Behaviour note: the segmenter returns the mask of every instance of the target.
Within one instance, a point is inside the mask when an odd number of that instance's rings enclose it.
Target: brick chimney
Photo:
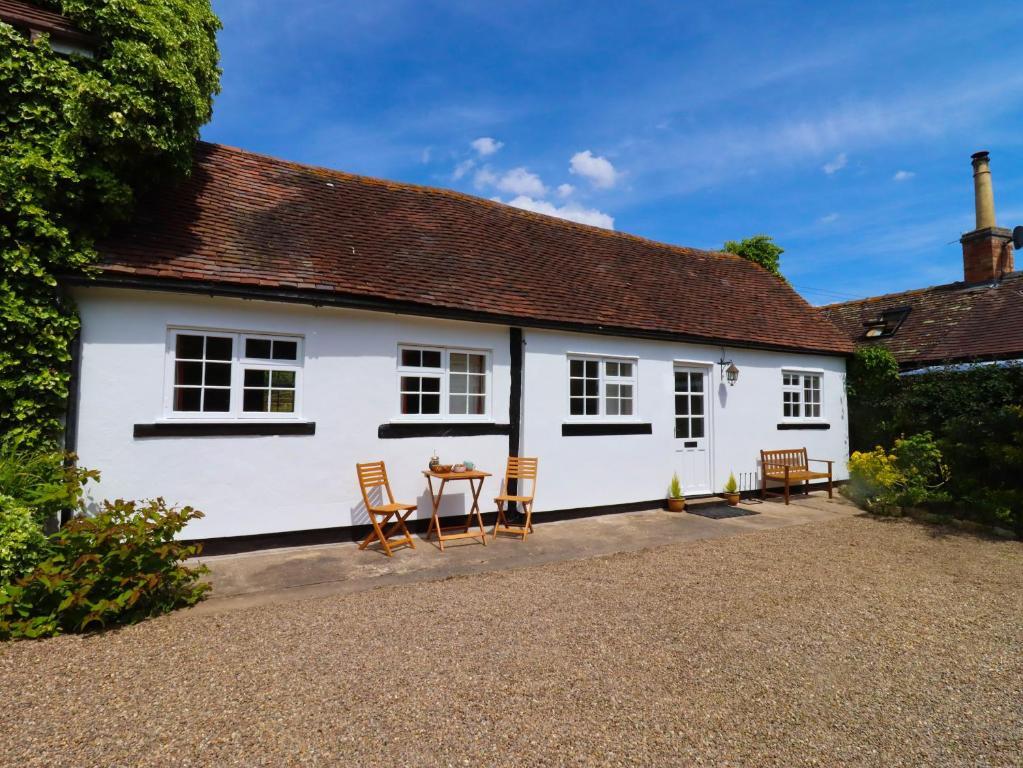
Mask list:
[[[993,191],[987,150],[972,154],[972,159],[975,199],[976,225],[975,229],[961,236],[963,254],[965,282],[969,284],[987,282],[999,279],[1004,273],[1014,271],[1013,249],[1010,230],[996,226]]]

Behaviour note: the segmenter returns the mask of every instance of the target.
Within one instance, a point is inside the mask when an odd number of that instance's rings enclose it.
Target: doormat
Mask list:
[[[686,509],[692,514],[697,515],[712,519],[724,519],[755,515],[759,514],[758,512],[738,507],[733,507],[725,505],[714,505],[702,506],[702,505]]]

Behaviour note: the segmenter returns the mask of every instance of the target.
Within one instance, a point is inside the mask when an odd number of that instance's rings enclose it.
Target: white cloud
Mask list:
[[[475,161],[471,159],[467,159],[458,163],[453,170],[452,177],[456,181],[462,178],[475,167]]]
[[[915,172],[903,170],[898,170],[892,177],[894,181],[898,182],[907,181],[911,179],[915,176]]]
[[[495,185],[500,191],[515,195],[523,195],[533,197],[542,197],[548,191],[539,176],[529,171],[524,167],[516,167],[506,172],[497,180]]]
[[[832,212],[819,218],[818,221],[822,224],[829,224],[833,223],[839,219],[840,215],[836,212]]]
[[[828,175],[832,175],[842,169],[845,168],[848,162],[848,158],[846,153],[842,152],[833,159],[822,166],[823,172]]]
[[[420,158],[422,164],[427,164],[431,161],[432,147],[427,147],[422,150]]]
[[[490,137],[480,137],[471,142],[472,148],[482,157],[490,156],[495,153],[504,146],[503,142],[498,141]]]
[[[570,160],[570,173],[585,177],[598,188],[608,188],[613,187],[619,175],[610,161],[603,157],[595,155],[589,150],[576,153]]]
[[[571,195],[575,191],[575,187],[573,185],[566,183],[562,183],[557,188],[557,192],[560,197],[565,198]]]
[[[558,206],[548,201],[535,199],[526,195],[519,195],[507,203],[511,206],[530,211],[607,229],[614,229],[614,219],[609,215],[598,210],[585,208],[575,203],[568,203],[563,206]]]
[[[489,166],[485,166],[476,171],[474,178],[474,185],[479,189],[489,186],[495,185],[498,181],[498,177]]]

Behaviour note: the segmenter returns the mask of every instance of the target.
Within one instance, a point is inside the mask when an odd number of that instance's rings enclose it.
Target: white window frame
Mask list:
[[[781,370],[781,395],[779,399],[779,405],[782,421],[786,423],[816,423],[825,421],[824,384],[824,374],[823,370],[786,368]],[[805,384],[804,377],[813,377],[817,379],[818,385],[820,414],[815,416],[806,416]],[[784,392],[797,392],[799,396],[799,416],[786,415]],[[785,376],[798,376],[798,385],[785,384]]]
[[[304,354],[304,337],[297,334],[263,332],[188,326],[168,326],[166,341],[163,416],[161,420],[179,422],[183,421],[206,422],[259,422],[302,421]],[[196,335],[226,337],[232,338],[230,394],[231,410],[222,412],[174,411],[177,335]],[[254,369],[276,371],[291,371],[295,373],[295,407],[293,412],[276,413],[266,412],[247,412],[243,410],[244,386],[244,373],[245,369]],[[260,358],[248,358],[244,356],[245,342],[250,339],[297,342],[296,360],[268,360]]]
[[[639,421],[638,374],[639,357],[577,353],[567,353],[564,378],[565,386],[565,422],[622,422],[631,423]],[[571,365],[572,361],[596,361],[598,365],[598,414],[572,414],[571,409],[572,396],[571,391]],[[632,385],[632,415],[607,415],[607,383]],[[628,377],[616,376],[608,377],[606,371],[606,363],[628,363],[632,365],[632,376]]]
[[[395,392],[395,417],[390,420],[394,423],[408,422],[427,423],[456,422],[477,422],[488,423],[493,421],[492,350],[463,347],[451,347],[419,343],[403,342],[398,344],[396,363]],[[484,412],[480,414],[450,414],[450,378],[452,374],[450,360],[452,354],[480,355],[484,357]],[[436,375],[440,380],[440,414],[402,414],[402,391],[401,380],[403,376],[431,377]],[[402,365],[402,354],[404,350],[433,351],[441,353],[441,367],[436,369],[419,367],[407,367]]]

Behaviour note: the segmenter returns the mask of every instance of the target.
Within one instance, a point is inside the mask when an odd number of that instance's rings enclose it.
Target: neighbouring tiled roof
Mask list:
[[[17,0],[0,0],[0,20],[20,29],[33,29],[56,36],[82,41],[87,41],[93,39],[74,25],[70,20],[60,14],[45,10],[35,5]]]
[[[907,367],[985,359],[1023,359],[1023,272],[1013,272],[996,283],[973,285],[957,283],[875,297],[821,307],[821,313],[858,344],[875,344],[889,348],[902,367]],[[894,335],[870,340],[864,338],[864,323],[878,318],[884,311],[908,306],[911,310]]]
[[[673,246],[520,210],[456,192],[385,181],[282,161],[218,145],[199,143],[190,180],[141,205],[132,224],[99,246],[105,278],[212,284],[362,297],[521,320],[525,323],[595,327],[749,345],[849,354],[853,345],[788,285],[754,264],[732,255]]]

